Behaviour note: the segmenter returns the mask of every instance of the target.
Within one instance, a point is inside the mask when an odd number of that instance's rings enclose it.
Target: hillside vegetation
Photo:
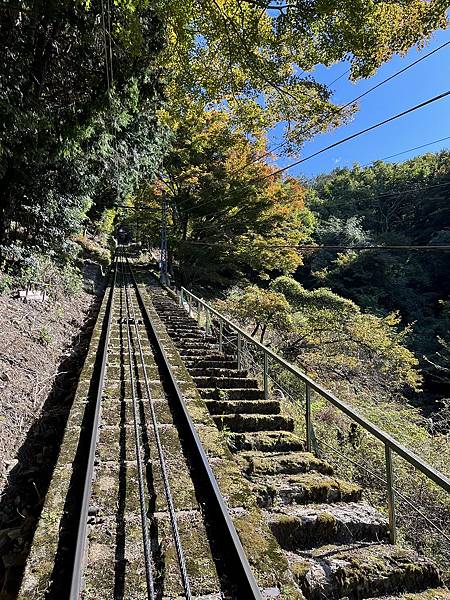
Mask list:
[[[315,180],[309,193],[308,205],[315,215],[317,223],[313,238],[318,245],[362,246],[419,245],[450,245],[450,152],[442,152],[435,154],[427,154],[399,164],[390,164],[379,161],[365,168],[357,165],[350,169],[338,169]],[[309,287],[329,287],[337,293],[356,302],[360,307],[379,315],[398,312],[402,324],[410,329],[407,344],[419,359],[427,390],[437,396],[450,395],[448,367],[450,318],[450,279],[446,276],[450,255],[449,251],[400,250],[343,251],[321,250],[308,256],[297,277]]]
[[[447,27],[447,3],[440,0],[327,2],[295,0],[287,5],[256,0],[156,0],[51,0],[24,0],[1,5],[0,36],[0,294],[5,315],[13,305],[12,292],[31,283],[48,284],[52,300],[61,298],[61,320],[70,296],[77,295],[81,307],[73,317],[79,327],[85,306],[81,288],[83,259],[107,266],[114,245],[113,234],[120,225],[147,250],[158,248],[163,204],[167,212],[171,279],[219,302],[219,306],[284,355],[444,471],[448,466],[450,315],[448,253],[379,250],[351,251],[302,250],[301,245],[421,245],[450,243],[450,153],[430,154],[398,165],[378,162],[366,168],[338,169],[311,182],[277,173],[267,136],[278,126],[281,154],[297,155],[307,140],[345,124],[358,112],[357,103],[336,104],[332,89],[315,78],[315,68],[347,61],[350,81],[367,78],[394,55],[403,55],[412,47],[423,48],[436,29]],[[384,456],[369,438],[316,398],[314,410],[318,439],[368,463],[371,470],[380,471]],[[448,518],[448,499],[404,468],[398,468],[399,482],[422,510],[432,513],[442,525]],[[448,553],[440,538],[417,525],[415,542],[448,564]],[[343,461],[340,468],[367,484],[380,504],[384,492],[377,479]],[[431,396],[441,402],[430,421],[407,402]],[[288,410],[297,415],[304,391],[282,373],[274,373],[294,394]],[[30,328],[33,350],[51,346],[47,333]],[[31,420],[35,392],[26,388],[26,416]],[[8,396],[1,415],[14,416],[14,396]],[[58,339],[52,360],[66,348],[68,339]],[[71,327],[57,329],[61,338],[72,337]],[[415,522],[404,520],[405,534],[412,540],[408,527]]]

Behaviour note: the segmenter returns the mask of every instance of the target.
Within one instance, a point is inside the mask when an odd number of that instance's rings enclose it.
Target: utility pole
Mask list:
[[[167,202],[166,197],[163,197],[162,202],[161,236],[160,259],[160,280],[162,284],[167,285],[169,284],[168,269],[168,254],[167,231]]]

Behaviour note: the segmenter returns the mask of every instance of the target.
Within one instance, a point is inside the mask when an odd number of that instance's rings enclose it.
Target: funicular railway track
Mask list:
[[[104,299],[59,456],[25,572],[18,600],[118,600],[194,598],[200,600],[275,598],[282,600],[360,600],[364,598],[391,600],[450,600],[450,593],[445,587],[433,562],[411,550],[389,544],[388,519],[362,499],[362,488],[338,478],[330,464],[309,452],[308,445],[294,430],[293,418],[283,412],[280,400],[261,389],[257,380],[241,367],[239,354],[229,347],[221,325],[215,335],[209,313],[204,330],[181,298],[177,301],[142,269],[134,268],[122,249],[118,249],[108,293]]]
[[[95,394],[91,393],[91,418],[84,428],[88,428],[89,448],[83,469],[81,503],[68,511],[72,519],[77,519],[76,536],[62,550],[64,557],[59,556],[60,544],[46,589],[41,595],[31,594],[26,582],[21,597],[88,599],[138,599],[200,598],[210,600],[222,598],[262,598],[259,590],[206,456],[187,410],[172,366],[144,304],[130,264],[123,251],[119,250],[114,265],[102,332],[103,340]]]

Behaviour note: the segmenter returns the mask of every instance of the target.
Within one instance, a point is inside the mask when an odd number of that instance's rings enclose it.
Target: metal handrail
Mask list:
[[[311,390],[313,390],[384,444],[385,452],[389,521],[392,544],[396,542],[396,528],[395,501],[393,485],[393,470],[392,451],[402,458],[448,493],[450,493],[450,479],[433,467],[376,425],[367,419],[363,415],[346,403],[339,399],[331,392],[315,381],[297,367],[287,361],[272,350],[254,338],[244,330],[200,298],[182,286],[179,292],[179,304],[184,307],[184,295],[187,299],[189,313],[192,314],[192,299],[198,307],[202,306],[206,313],[208,326],[211,319],[211,314],[218,318],[222,336],[223,323],[237,333],[237,346],[238,368],[241,362],[240,353],[242,338],[246,339],[258,348],[264,353],[264,386],[265,398],[268,398],[268,379],[267,375],[269,358],[277,363],[304,383],[306,387],[305,393],[306,447],[309,452],[312,448],[312,439]],[[219,338],[219,348],[223,341]]]

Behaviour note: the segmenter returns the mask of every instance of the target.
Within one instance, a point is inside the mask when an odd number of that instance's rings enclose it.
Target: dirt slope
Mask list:
[[[0,493],[4,486],[8,473],[15,466],[15,455],[32,423],[37,418],[50,391],[64,375],[59,366],[70,354],[72,349],[77,343],[83,325],[86,321],[96,299],[93,295],[83,292],[79,296],[48,301],[44,303],[24,303],[18,300],[0,296]]]

